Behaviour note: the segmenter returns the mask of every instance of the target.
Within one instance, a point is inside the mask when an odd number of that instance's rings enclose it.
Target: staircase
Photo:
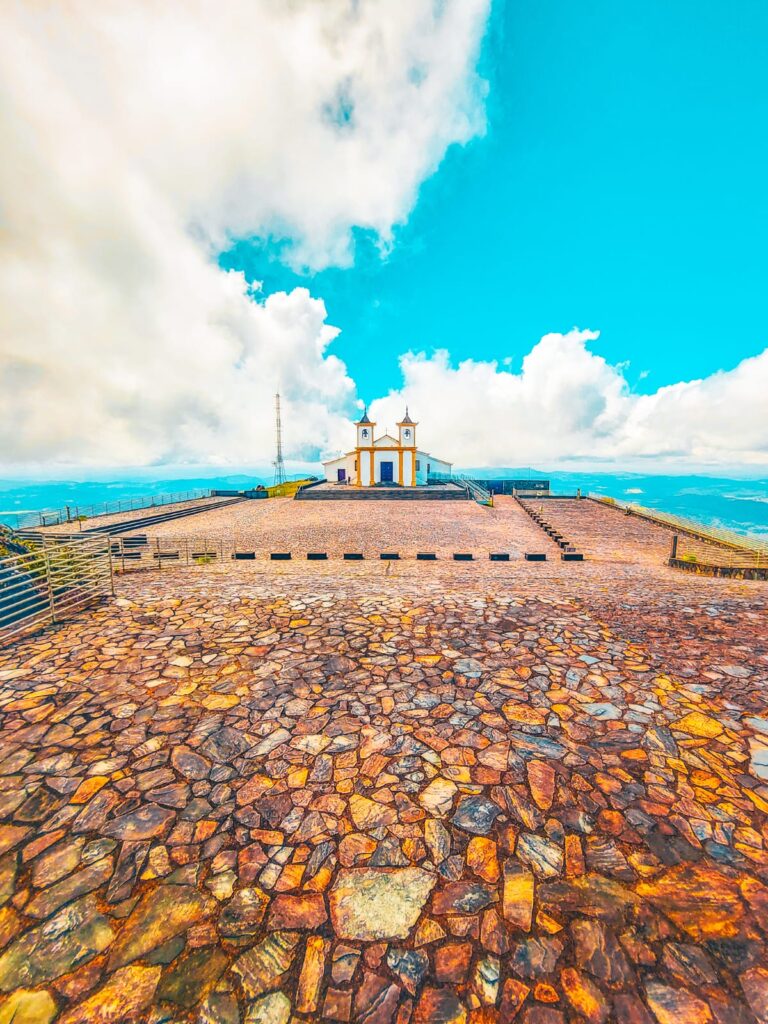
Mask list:
[[[484,486],[483,482],[471,478],[464,474],[453,474],[449,475],[439,474],[429,474],[429,481],[447,485],[453,485],[467,490],[467,496],[481,505],[493,507],[493,498],[491,492]]]

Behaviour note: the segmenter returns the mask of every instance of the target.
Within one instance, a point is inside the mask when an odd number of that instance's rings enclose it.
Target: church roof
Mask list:
[[[369,424],[373,422],[368,418],[367,407],[366,407],[363,414],[362,419],[358,420],[356,425]]]
[[[408,407],[406,407],[405,418],[397,425],[415,425],[414,421],[410,418],[409,414]]]

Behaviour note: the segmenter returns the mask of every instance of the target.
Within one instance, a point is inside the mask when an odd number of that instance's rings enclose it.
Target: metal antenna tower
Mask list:
[[[278,391],[275,395],[276,448],[276,457],[273,464],[275,469],[273,484],[277,485],[286,483],[286,476],[285,465],[282,452],[282,433],[281,422],[280,395]]]

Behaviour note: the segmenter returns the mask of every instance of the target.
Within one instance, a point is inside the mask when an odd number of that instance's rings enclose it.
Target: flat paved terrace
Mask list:
[[[474,552],[486,559],[489,552],[506,552],[519,559],[525,551],[549,552],[549,557],[559,557],[559,550],[511,497],[496,498],[494,508],[485,508],[472,501],[440,502],[354,501],[312,502],[289,499],[250,500],[219,510],[199,514],[188,520],[158,524],[140,531],[150,538],[196,537],[200,543],[206,540],[214,544],[221,539],[240,550],[253,550],[267,558],[269,551],[290,551],[301,557],[308,552],[324,551],[336,558],[347,552],[361,552],[371,557],[392,550],[410,558],[418,552],[433,552],[449,557],[455,552]]]
[[[346,1021],[370,1024],[584,1024],[755,1024],[768,1014],[768,618],[768,584],[688,577],[647,558],[624,556],[615,560],[539,563],[239,563],[131,574],[118,580],[118,599],[0,653],[0,1021],[238,1024]],[[519,521],[501,503],[488,529],[510,529]],[[258,517],[270,502],[241,505]]]

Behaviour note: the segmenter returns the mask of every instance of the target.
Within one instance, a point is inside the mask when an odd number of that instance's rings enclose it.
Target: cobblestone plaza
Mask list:
[[[588,503],[551,503],[552,512],[588,560],[568,564],[511,498],[488,510],[469,502],[427,505],[254,501],[197,516],[189,530],[246,532],[262,550],[293,549],[295,561],[218,564],[130,574],[117,580],[115,600],[0,651],[0,1022],[187,1022],[199,1024],[295,1024],[299,1022],[601,1024],[754,1024],[768,1019],[768,584],[692,577],[666,567],[667,531]],[[419,549],[439,552],[435,564],[405,558]],[[371,555],[400,550],[405,560],[383,564]],[[303,562],[307,550],[328,550],[328,562]],[[363,562],[341,562],[344,550],[366,551]],[[474,551],[472,564],[446,560],[456,551]],[[522,554],[546,550],[548,562],[526,563]],[[509,564],[486,560],[495,550],[511,552]]]

